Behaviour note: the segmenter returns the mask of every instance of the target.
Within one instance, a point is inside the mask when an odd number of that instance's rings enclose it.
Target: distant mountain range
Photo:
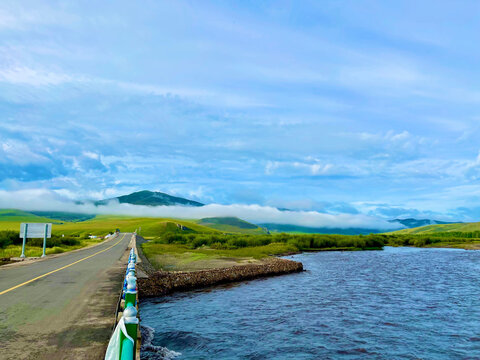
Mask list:
[[[283,232],[290,233],[308,233],[331,234],[354,235],[358,235],[362,234],[364,235],[372,233],[380,233],[385,232],[385,230],[372,228],[373,229],[357,228],[339,228],[317,227],[307,227],[294,225],[284,224],[263,223],[258,225],[270,232],[275,233],[279,233]],[[426,219],[419,219],[410,218],[406,219],[397,219],[389,220],[390,223],[399,223],[398,231],[405,228],[415,228],[428,225],[449,224],[453,224],[453,222],[448,222]]]
[[[330,234],[353,235],[367,235],[367,234],[384,232],[385,230],[374,229],[356,228],[339,228],[317,227],[308,227],[295,225],[285,224],[263,223],[258,225],[263,228],[270,233],[293,233],[322,234]]]
[[[175,205],[192,206],[199,207],[205,205],[199,202],[183,198],[170,195],[160,192],[155,192],[144,190],[125,195],[114,198],[97,201],[96,200],[95,205],[106,205],[110,201],[117,200],[121,203],[125,203],[137,205],[156,206],[170,206]]]
[[[310,233],[333,234],[343,234],[347,235],[360,234],[380,233],[385,231],[384,229],[346,228],[308,227],[286,224],[263,223],[258,225],[265,230],[257,228],[257,225],[252,224],[237,218],[221,217],[217,218],[208,218],[199,220],[200,224],[215,228],[218,230],[227,231],[231,228],[243,228],[250,231],[269,232],[278,233],[282,232],[293,233]],[[162,192],[157,192],[145,190],[114,198],[96,201],[94,205],[106,205],[109,201],[116,200],[120,203],[125,203],[137,205],[154,206],[171,206],[176,205],[200,207],[205,205],[199,202],[180,197],[173,196]],[[452,224],[452,222],[447,222],[428,219],[423,219],[407,218],[405,219],[393,219],[388,222],[399,225],[397,230],[408,228],[408,229],[431,225],[437,225]],[[36,212],[41,216],[49,216],[46,213]],[[283,211],[288,209],[279,209]],[[68,221],[70,219],[64,218]]]
[[[447,222],[435,220],[427,219],[420,219],[408,218],[406,219],[397,219],[389,220],[390,223],[398,223],[403,225],[408,228],[413,228],[425,226],[430,225],[447,224],[458,223],[460,222]]]

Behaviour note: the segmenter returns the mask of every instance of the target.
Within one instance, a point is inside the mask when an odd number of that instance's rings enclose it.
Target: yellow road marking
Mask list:
[[[57,269],[44,274],[22,283],[10,288],[0,292],[0,295],[2,295],[18,288],[28,284],[37,280],[64,269],[74,265],[90,258],[106,251],[112,248],[122,241],[126,235],[127,234],[124,234],[121,239],[111,246],[95,253],[74,262],[65,266],[61,267]]]

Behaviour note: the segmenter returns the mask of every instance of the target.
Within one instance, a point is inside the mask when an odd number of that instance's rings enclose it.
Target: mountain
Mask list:
[[[406,219],[397,219],[389,220],[390,223],[398,223],[403,225],[408,228],[415,228],[430,225],[438,225],[451,224],[455,222],[447,222],[435,220],[425,219],[420,219],[408,218]]]
[[[95,205],[106,205],[109,201],[113,200],[117,200],[121,203],[125,203],[137,205],[158,206],[169,206],[176,205],[191,206],[195,206],[199,207],[204,205],[202,203],[187,199],[179,197],[169,195],[165,193],[159,192],[154,192],[145,190],[126,195],[120,196],[115,198],[107,199],[95,202]]]
[[[362,234],[364,235],[372,233],[382,233],[386,231],[383,229],[347,228],[308,227],[285,224],[264,223],[258,225],[273,233],[279,233],[283,232],[288,233],[308,233],[327,234],[358,235]],[[454,223],[427,219],[420,219],[409,218],[405,219],[397,219],[389,220],[390,223],[398,224],[398,230],[405,229],[405,226],[408,229],[416,228],[429,225],[446,225]]]
[[[353,228],[337,228],[317,227],[319,228],[301,226],[295,225],[285,224],[264,223],[258,225],[271,233],[288,233],[311,234],[330,234],[353,235],[366,235],[372,233],[380,233],[385,231],[377,229]]]

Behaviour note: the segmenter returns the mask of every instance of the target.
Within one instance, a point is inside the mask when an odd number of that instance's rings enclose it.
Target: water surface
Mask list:
[[[306,272],[252,281],[229,287],[214,288],[207,291],[193,291],[141,302],[141,323],[146,326],[153,345],[168,348],[171,352],[164,349],[163,353],[144,352],[143,358],[212,359],[480,359],[480,251],[441,249],[387,248],[383,251],[333,252],[309,253],[288,257],[303,262]]]

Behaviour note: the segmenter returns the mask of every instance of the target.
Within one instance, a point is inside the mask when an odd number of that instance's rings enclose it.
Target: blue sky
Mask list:
[[[40,189],[68,199],[99,199],[145,189],[158,190],[208,203],[227,204],[250,204],[340,214],[362,214],[387,218],[412,216],[473,221],[480,215],[480,144],[480,94],[479,3],[475,1],[195,1],[96,2],[6,1],[0,3],[0,189],[3,193],[33,194]]]

